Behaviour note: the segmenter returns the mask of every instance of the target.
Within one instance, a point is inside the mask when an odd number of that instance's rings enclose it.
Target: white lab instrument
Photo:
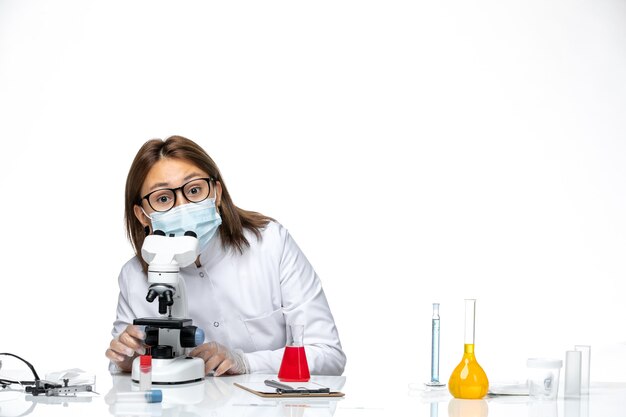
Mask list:
[[[151,235],[146,236],[142,248],[142,256],[148,264],[148,281],[150,285],[146,299],[149,303],[158,298],[160,317],[134,319],[133,324],[145,326],[146,339],[144,343],[149,346],[152,357],[152,384],[176,384],[194,382],[204,378],[204,361],[200,358],[186,357],[186,349],[194,347],[204,342],[204,332],[192,324],[192,320],[187,318],[188,312],[185,284],[179,276],[180,268],[187,266],[194,262],[198,255],[198,242],[193,232],[188,232],[183,236],[165,236],[164,232],[157,230]],[[139,356],[133,361],[132,372],[132,381],[139,383],[141,375],[141,360]]]

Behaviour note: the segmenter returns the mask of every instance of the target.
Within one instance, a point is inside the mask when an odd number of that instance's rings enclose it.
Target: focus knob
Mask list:
[[[151,327],[147,326],[145,329],[145,333],[146,337],[144,341],[144,343],[148,346],[154,346],[158,345],[159,333],[159,329],[155,327]]]
[[[153,359],[172,359],[173,357],[173,351],[172,346],[166,345],[159,345],[151,348],[151,354]]]
[[[198,328],[195,326],[187,326],[182,328],[180,334],[180,339],[181,347],[185,348],[189,348],[197,346],[203,343],[205,335],[203,330]]]

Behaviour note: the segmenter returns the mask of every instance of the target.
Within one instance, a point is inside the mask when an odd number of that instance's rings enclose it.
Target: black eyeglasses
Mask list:
[[[176,202],[177,191],[182,190],[183,197],[189,202],[194,203],[198,203],[208,198],[211,190],[211,182],[215,180],[212,178],[198,178],[190,181],[177,188],[164,188],[153,191],[142,197],[140,201],[147,200],[150,207],[155,211],[160,212],[164,212],[168,211],[175,206]]]

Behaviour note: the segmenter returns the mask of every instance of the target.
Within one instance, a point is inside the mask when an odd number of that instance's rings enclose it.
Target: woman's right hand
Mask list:
[[[145,349],[143,342],[145,339],[145,332],[138,326],[132,325],[128,325],[124,331],[116,338],[111,341],[110,345],[105,354],[107,358],[119,367],[122,371],[129,372],[131,371],[133,358],[138,354],[140,355],[145,354]]]

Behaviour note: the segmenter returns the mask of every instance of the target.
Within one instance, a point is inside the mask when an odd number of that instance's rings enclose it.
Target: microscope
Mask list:
[[[149,348],[152,358],[152,383],[168,385],[196,382],[204,378],[205,362],[200,358],[194,358],[186,356],[186,349],[196,347],[204,342],[204,331],[192,325],[192,320],[187,318],[188,310],[185,283],[179,276],[180,268],[192,264],[198,256],[198,241],[194,232],[188,230],[184,236],[166,236],[162,230],[156,230],[153,234],[146,236],[141,251],[143,259],[148,263],[148,281],[150,286],[145,300],[152,302],[158,299],[160,317],[134,319],[133,324],[145,327],[146,338],[144,342]],[[132,367],[132,382],[140,382],[140,357],[135,357]]]

